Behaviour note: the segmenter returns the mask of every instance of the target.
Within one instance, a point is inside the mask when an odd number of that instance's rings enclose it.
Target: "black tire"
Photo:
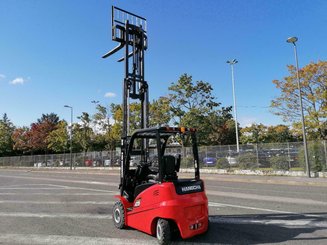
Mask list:
[[[124,207],[121,201],[118,201],[114,204],[112,213],[113,219],[113,220],[115,227],[119,229],[123,229],[125,226],[125,214]]]
[[[162,219],[158,219],[156,227],[156,234],[158,241],[160,245],[166,245],[171,243],[171,228],[168,220]]]

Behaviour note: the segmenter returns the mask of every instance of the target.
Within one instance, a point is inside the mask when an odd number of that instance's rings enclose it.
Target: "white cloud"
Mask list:
[[[4,74],[0,74],[0,80],[4,79],[6,76]]]
[[[10,81],[10,84],[14,85],[23,84],[26,82],[26,79],[25,79],[21,77],[18,77],[14,79],[15,80]]]
[[[116,94],[111,92],[107,92],[105,95],[105,97],[111,98],[116,97]]]

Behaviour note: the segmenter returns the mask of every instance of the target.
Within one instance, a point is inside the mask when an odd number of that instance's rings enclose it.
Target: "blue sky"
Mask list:
[[[181,1],[169,0],[131,0],[121,1],[99,0],[95,1],[63,0],[0,0],[0,115],[7,114],[14,124],[19,126],[28,125],[41,117],[42,113],[56,113],[63,119],[70,120],[70,111],[62,106],[66,104],[74,107],[74,119],[84,111],[91,114],[95,112],[95,108],[91,101],[98,100],[103,104],[120,103],[122,93],[123,65],[116,62],[122,53],[104,60],[101,56],[118,44],[111,40],[110,32],[111,4],[147,18],[149,47],[146,52],[145,75],[149,84],[151,100],[167,94],[170,83],[177,81],[181,74],[186,73],[193,76],[193,80],[203,80],[212,84],[217,100],[225,107],[233,104],[230,66],[225,61],[235,58],[240,62],[235,65],[235,76],[238,119],[242,126],[253,122],[271,125],[282,123],[281,119],[269,112],[270,101],[280,93],[271,82],[275,79],[281,79],[287,75],[286,64],[294,64],[293,47],[285,41],[290,36],[298,36],[299,67],[301,67],[313,61],[326,60],[327,52],[327,1],[323,0],[273,0],[267,1],[219,0],[202,1],[190,0]]]

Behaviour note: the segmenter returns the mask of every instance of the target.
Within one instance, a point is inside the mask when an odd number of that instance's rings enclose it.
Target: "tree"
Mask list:
[[[59,119],[58,115],[54,113],[49,113],[51,114],[42,114],[41,118],[37,119],[37,124],[41,124],[45,122],[47,122],[51,125],[55,126],[59,123]]]
[[[46,152],[47,148],[47,141],[46,139],[48,135],[51,131],[49,127],[50,125],[45,121],[40,124],[36,123],[33,123],[32,122],[31,127],[28,133],[28,138],[29,148],[34,152]]]
[[[55,114],[53,113],[49,113],[51,114],[42,114],[42,116],[39,120],[38,118],[36,123],[32,123],[28,134],[29,140],[28,139],[29,144],[29,148],[34,152],[45,152],[45,154],[48,150],[48,143],[49,138],[48,137],[51,132],[55,130],[59,121],[59,117]]]
[[[172,83],[168,90],[172,91],[169,95],[170,107],[172,118],[176,125],[180,126],[193,127],[198,129],[198,139],[199,145],[218,144],[229,142],[236,142],[226,135],[221,135],[227,132],[229,136],[232,131],[235,136],[235,130],[228,126],[228,121],[233,117],[230,113],[231,107],[219,109],[220,103],[216,102],[215,98],[212,94],[212,88],[209,83],[202,81],[193,82],[192,77],[186,74],[183,74],[176,83]]]
[[[84,153],[88,151],[91,146],[92,137],[94,136],[94,133],[91,127],[90,128],[91,119],[88,113],[82,111],[82,115],[78,117],[81,120],[81,124],[75,124],[73,128],[73,139],[75,147],[83,150],[85,152]]]
[[[294,141],[294,138],[288,126],[279,124],[281,125],[273,126],[269,126],[267,129],[267,142],[289,142]]]
[[[235,127],[231,127],[231,107],[224,108],[219,108],[220,103],[216,102],[215,98],[212,94],[212,88],[209,83],[202,81],[193,82],[192,77],[184,73],[176,83],[172,83],[169,89],[172,92],[166,97],[161,97],[157,100],[153,100],[149,105],[149,126],[160,126],[172,123],[178,126],[192,127],[198,129],[198,141],[200,145],[216,144],[235,143]],[[140,128],[140,103],[131,103],[129,112],[130,122],[130,133],[136,129]],[[111,111],[115,122],[112,127],[115,137],[121,134],[122,120],[122,106],[111,104]]]
[[[29,128],[27,127],[22,127],[20,128],[16,128],[13,132],[12,137],[13,145],[13,149],[20,152],[25,153],[31,151],[31,147],[29,143]]]
[[[114,121],[113,125],[111,127],[110,134],[108,137],[111,142],[112,142],[110,146],[110,150],[114,150],[119,144],[121,138],[122,130],[122,121],[123,115],[122,111],[122,106],[117,104],[112,103],[110,106],[110,110],[111,112],[112,118]]]
[[[46,152],[50,149],[48,146],[49,140],[50,138],[48,137],[52,131],[56,130],[59,122],[59,117],[53,113],[48,114],[42,114],[41,118],[37,119],[37,122],[31,124],[30,128],[27,127],[19,128],[13,131],[12,138],[15,150],[21,151],[22,153],[33,152],[33,153],[38,152]]]
[[[168,96],[172,113],[173,119],[176,125],[181,125],[183,118],[188,121],[187,117],[192,117],[200,112],[200,116],[205,115],[213,110],[221,104],[216,102],[215,101],[215,97],[211,93],[213,89],[209,83],[203,81],[199,81],[193,82],[192,77],[186,74],[183,74],[176,83],[172,83],[169,89],[172,93]]]
[[[305,120],[308,136],[312,139],[327,139],[327,124],[326,120],[327,116],[327,61],[319,61],[316,63],[312,62],[299,70],[300,83],[302,94],[303,104],[303,108],[305,115]],[[289,65],[288,68],[290,75],[284,78],[284,80],[274,80],[273,82],[282,94],[271,102],[271,107],[274,114],[282,117],[285,122],[293,122],[293,127],[297,128],[301,127],[300,118],[301,115],[299,101],[299,93],[297,84],[296,69],[293,65]]]
[[[47,147],[52,151],[59,153],[64,152],[66,152],[68,149],[69,148],[67,142],[68,142],[67,123],[65,120],[59,122],[55,130],[51,131],[47,137],[47,139],[46,139],[48,143]]]
[[[93,119],[95,123],[95,125],[98,125],[100,130],[103,132],[109,131],[108,130],[110,126],[109,119],[108,115],[109,115],[108,111],[106,107],[99,104],[98,103],[96,107],[97,111],[93,116]]]
[[[153,100],[152,103],[149,103],[149,127],[164,125],[168,124],[171,119],[170,103],[169,98],[165,97],[161,97],[157,100]],[[140,128],[141,118],[141,103],[135,102],[130,104],[129,110],[130,132]],[[115,104],[111,104],[111,112],[113,116],[115,126],[117,124],[122,125],[123,114],[121,105]]]
[[[169,98],[165,97],[161,97],[157,100],[153,100],[149,107],[149,126],[158,126],[170,124],[169,123],[172,117],[170,109],[171,109],[170,104]]]
[[[115,127],[110,123],[109,116],[109,108],[106,107],[99,104],[96,106],[97,112],[93,115],[93,119],[94,119],[96,125],[98,125],[100,129],[96,133],[95,131],[95,135],[93,143],[93,148],[99,150],[105,149],[111,151],[115,150],[116,147],[119,142],[120,137],[120,133],[118,132],[119,134],[116,133],[117,128],[116,126],[116,130],[112,129]],[[110,104],[111,112],[114,115],[118,109],[119,106],[114,105],[116,104]],[[121,112],[121,107],[120,109],[119,107],[119,112]],[[120,120],[122,118],[122,114],[121,117],[119,116]],[[115,120],[115,123],[117,123],[117,120]]]
[[[232,119],[231,111],[231,107],[227,107],[229,108],[224,108],[222,109],[222,113],[218,115],[219,114],[215,113],[207,118],[208,120],[209,129],[207,134],[208,138],[208,145],[227,145],[236,144],[235,122],[235,121],[236,120]],[[240,127],[237,128],[240,130]]]
[[[318,141],[314,142],[309,142],[308,145],[308,155],[310,166],[311,171],[315,172],[319,172],[327,169],[327,164],[326,166],[327,161],[323,144],[322,142],[316,142]],[[299,161],[301,167],[305,168],[305,158],[304,149],[305,148],[301,147],[298,153],[298,157]]]
[[[7,156],[13,153],[13,144],[12,135],[14,131],[15,128],[11,121],[8,118],[6,112],[0,120],[0,156]]]
[[[253,143],[266,143],[268,138],[267,135],[268,130],[267,126],[266,126],[262,124],[252,124],[252,125],[241,129],[241,134],[240,141],[242,144]]]

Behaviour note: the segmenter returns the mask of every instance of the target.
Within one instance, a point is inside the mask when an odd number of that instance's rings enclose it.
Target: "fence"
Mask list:
[[[267,143],[247,145],[240,145],[240,150],[238,153],[235,145],[207,146],[199,147],[199,152],[200,166],[203,168],[225,168],[258,169],[269,168],[277,170],[303,169],[305,165],[304,160],[304,152],[302,142],[293,142],[291,143]],[[70,153],[64,154],[40,155],[5,157],[0,157],[0,166],[4,166],[51,167],[55,166],[60,167],[70,166]],[[119,166],[119,161],[120,151],[111,152],[103,151],[101,152],[73,153],[72,155],[73,165],[76,167],[91,167],[102,166],[106,167],[113,166]],[[327,171],[327,141],[321,141],[319,142],[308,142],[308,152],[310,167],[313,171]],[[166,150],[167,154],[181,154],[182,158],[182,167],[191,167],[193,163],[191,148],[173,147]],[[139,159],[133,158],[132,160],[136,162]]]
[[[201,147],[199,153],[202,160],[202,165],[205,166],[214,165],[214,167],[222,168],[237,167],[242,169],[271,168],[277,170],[304,169],[305,165],[303,142],[293,142],[291,143],[268,143],[248,145],[240,145],[240,151],[237,153],[236,145],[226,146],[215,146]],[[308,142],[308,154],[310,166],[313,171],[318,171],[327,170],[327,156],[326,141],[322,141],[320,142]]]

